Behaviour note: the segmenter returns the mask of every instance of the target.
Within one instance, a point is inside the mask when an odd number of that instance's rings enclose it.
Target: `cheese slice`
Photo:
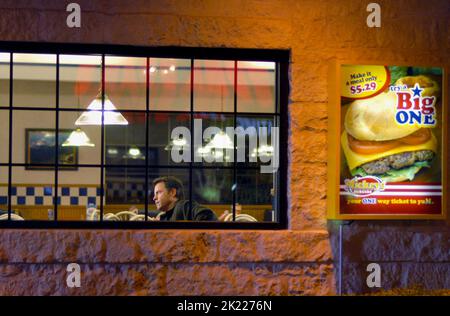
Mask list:
[[[347,133],[348,132],[344,131],[341,136],[341,143],[350,171],[357,167],[366,163],[389,156],[400,153],[407,152],[423,150],[430,150],[436,153],[437,151],[437,141],[432,132],[431,137],[427,142],[417,145],[402,145],[384,152],[373,154],[359,154],[351,150],[348,143]]]

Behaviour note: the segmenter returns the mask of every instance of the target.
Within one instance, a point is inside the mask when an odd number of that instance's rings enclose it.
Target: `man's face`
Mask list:
[[[160,182],[155,185],[154,190],[154,197],[153,199],[158,210],[161,211],[165,212],[169,210],[177,200],[178,199],[174,196],[176,195],[176,190],[171,188],[170,192],[166,187],[164,182]]]

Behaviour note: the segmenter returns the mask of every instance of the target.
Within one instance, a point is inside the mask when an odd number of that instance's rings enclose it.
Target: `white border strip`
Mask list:
[[[385,189],[408,189],[412,190],[419,189],[430,189],[434,190],[441,189],[442,191],[443,186],[441,185],[387,185],[386,184]],[[341,190],[342,189],[345,189],[346,185],[340,185]]]
[[[390,189],[441,189],[444,187],[441,185],[386,185],[385,188]]]
[[[442,192],[378,192],[368,195],[364,196],[366,197],[369,196],[373,197],[380,196],[429,196],[442,196]],[[347,195],[357,197],[362,197],[349,192],[340,192],[340,195]]]

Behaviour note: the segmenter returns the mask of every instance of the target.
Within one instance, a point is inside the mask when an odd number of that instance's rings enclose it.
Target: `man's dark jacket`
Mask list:
[[[189,200],[180,200],[176,203],[174,208],[166,212],[160,216],[160,221],[178,221],[182,220],[203,221],[217,221],[218,219],[214,212],[210,209],[201,205],[193,200],[192,205],[192,209],[190,209]]]

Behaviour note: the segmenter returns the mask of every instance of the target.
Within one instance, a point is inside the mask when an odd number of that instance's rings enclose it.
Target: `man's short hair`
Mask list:
[[[164,182],[162,183],[164,183],[167,190],[175,189],[176,191],[176,198],[178,198],[178,200],[183,200],[184,198],[183,185],[181,181],[177,178],[172,176],[163,176],[165,177],[161,177],[154,179],[152,183],[154,188],[158,183]]]

